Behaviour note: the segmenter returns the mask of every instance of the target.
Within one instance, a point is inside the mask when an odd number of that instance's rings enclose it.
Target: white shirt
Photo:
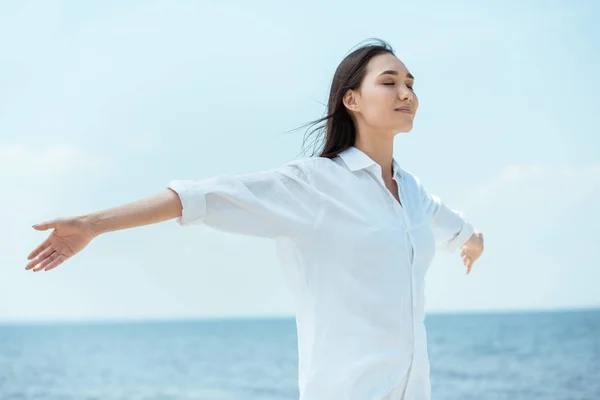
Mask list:
[[[394,178],[398,185],[401,206],[386,187],[381,176],[381,167],[357,147],[350,147],[334,158],[312,157],[293,161],[271,170],[235,175],[222,175],[200,180],[173,180],[166,186],[179,194],[183,207],[182,216],[176,220],[180,225],[201,224],[223,231],[275,239],[277,254],[286,280],[295,298],[298,345],[300,400],[379,400],[383,399],[430,400],[429,366],[424,318],[424,277],[437,249],[456,251],[473,233],[473,226],[461,213],[444,205],[439,198],[428,193],[417,178],[393,161]]]

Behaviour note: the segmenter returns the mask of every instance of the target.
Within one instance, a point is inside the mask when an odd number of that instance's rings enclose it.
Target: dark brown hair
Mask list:
[[[369,61],[374,57],[381,54],[388,53],[395,56],[393,49],[388,43],[380,39],[368,39],[369,43],[360,45],[346,56],[337,67],[331,84],[327,108],[327,112],[324,117],[310,122],[296,129],[307,127],[312,128],[304,137],[303,148],[307,138],[317,133],[317,139],[312,141],[321,149],[313,150],[312,157],[316,154],[320,157],[332,158],[355,143],[356,137],[356,128],[350,114],[343,103],[343,97],[349,89],[355,90],[359,89],[366,74],[366,68]],[[324,138],[318,139],[324,134]]]

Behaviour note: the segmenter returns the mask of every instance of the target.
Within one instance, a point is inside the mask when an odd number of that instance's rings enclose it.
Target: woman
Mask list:
[[[155,223],[175,218],[180,225],[203,224],[227,232],[273,238],[285,277],[296,301],[300,400],[331,400],[430,399],[429,368],[424,321],[424,277],[437,247],[450,251],[462,248],[461,255],[468,272],[483,252],[483,237],[461,213],[444,205],[439,198],[428,193],[416,177],[401,167],[393,157],[393,139],[397,133],[411,131],[419,102],[413,88],[414,78],[387,43],[379,41],[360,47],[348,55],[337,68],[331,88],[327,116],[313,123],[322,122],[326,133],[324,147],[319,156],[300,159],[270,170],[238,175],[223,175],[197,181],[171,181],[163,192],[136,202],[81,216],[57,219],[34,226],[37,230],[54,229],[51,235],[29,255],[26,269],[51,270],[82,250],[93,239],[103,233]]]

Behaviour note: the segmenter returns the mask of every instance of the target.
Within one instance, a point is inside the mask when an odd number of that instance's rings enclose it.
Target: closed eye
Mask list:
[[[394,86],[395,84],[395,82],[386,82],[388,83],[383,83],[384,85],[389,86]],[[411,90],[413,90],[413,86],[414,85],[410,84],[405,85]]]

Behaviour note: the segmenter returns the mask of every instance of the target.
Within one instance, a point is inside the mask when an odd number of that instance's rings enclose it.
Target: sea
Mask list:
[[[0,323],[0,400],[143,399],[286,400],[298,399],[296,331],[294,318],[251,319],[246,318],[167,321],[24,323]],[[429,314],[426,319],[431,367],[432,400],[600,400],[600,310],[505,313]]]

